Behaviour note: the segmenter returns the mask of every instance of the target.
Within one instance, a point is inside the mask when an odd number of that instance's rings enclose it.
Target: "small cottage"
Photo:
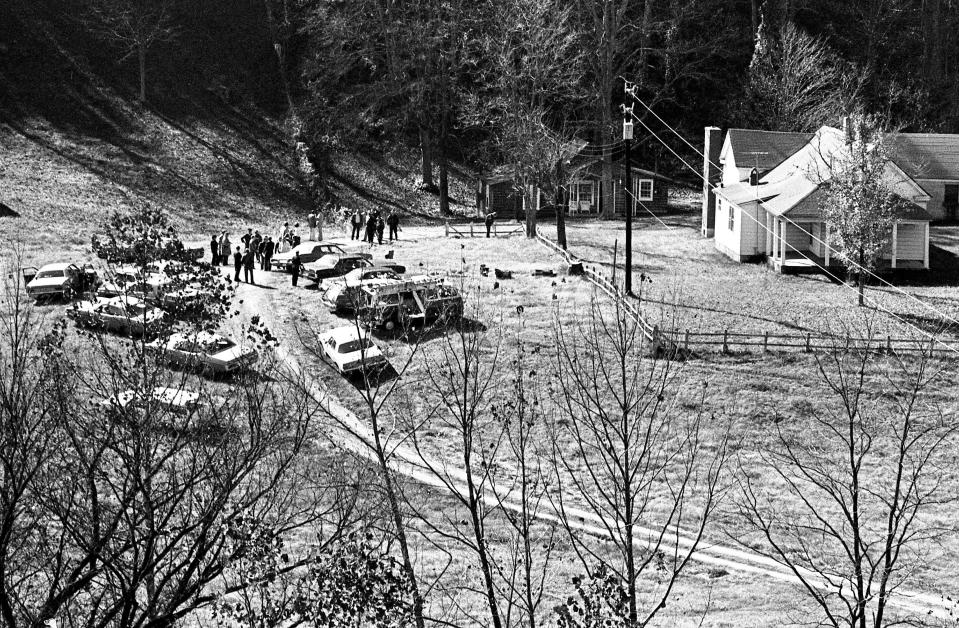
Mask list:
[[[735,155],[736,135],[727,139],[720,164],[723,170],[722,184],[712,190],[716,197],[714,239],[716,248],[735,261],[767,260],[777,270],[809,268],[828,268],[836,263],[835,254],[826,244],[829,240],[829,225],[821,217],[820,208],[828,178],[824,160],[845,147],[845,133],[832,127],[823,127],[789,155],[784,155],[783,144],[792,149],[801,138],[776,135],[762,159],[757,158],[744,181],[739,180],[745,167],[728,164],[744,163]],[[891,269],[923,269],[929,267],[929,224],[932,217],[926,208],[931,198],[919,184],[892,160],[887,164],[884,176],[890,187],[897,195],[908,202],[892,230],[889,249],[883,259]],[[763,147],[754,143],[751,148]]]
[[[571,150],[567,159],[567,169],[573,173],[569,182],[565,187],[566,211],[569,216],[598,216],[604,214],[603,200],[602,159],[583,142]],[[613,203],[616,216],[625,216],[627,198],[631,198],[634,216],[648,212],[663,213],[667,211],[670,180],[652,171],[635,166],[631,167],[631,194],[626,194],[623,186],[624,166],[622,152],[613,155],[614,161]],[[485,215],[489,210],[500,215],[509,215],[521,219],[525,213],[525,197],[515,187],[512,167],[502,166],[491,171],[480,179],[477,188],[477,215]],[[537,211],[553,210],[552,202],[541,190],[537,190],[535,196]]]

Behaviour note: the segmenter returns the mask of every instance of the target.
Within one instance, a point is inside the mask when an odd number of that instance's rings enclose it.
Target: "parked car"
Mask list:
[[[75,320],[78,325],[86,326],[127,335],[153,335],[164,325],[165,313],[134,297],[121,296],[80,301],[67,309],[67,315]]]
[[[231,339],[216,333],[201,331],[188,333],[176,333],[165,339],[159,339],[147,345],[147,349],[172,364],[186,368],[197,369],[210,374],[223,374],[237,372],[250,367],[258,360],[257,351],[249,347],[242,347]]]
[[[392,279],[399,279],[401,275],[407,271],[404,265],[387,260],[374,262],[370,260],[365,260],[366,264],[350,271],[341,277],[332,279],[329,282],[341,282],[356,285],[360,282],[365,280],[385,278]]]
[[[390,271],[389,275],[383,274],[367,279],[344,281],[334,281],[324,288],[321,300],[326,307],[333,313],[340,314],[352,313],[356,310],[362,299],[361,288],[365,286],[371,286],[384,285],[400,281],[399,276]]]
[[[93,268],[88,266],[81,267],[71,263],[56,263],[43,266],[38,270],[29,266],[23,270],[27,294],[37,300],[52,298],[71,299],[76,295],[89,291],[94,290],[99,283],[99,276]]]
[[[368,265],[370,254],[361,254],[327,255],[314,262],[304,265],[303,276],[310,281],[316,283],[330,278],[342,276],[355,269]]]
[[[157,261],[147,265],[145,269],[132,266],[121,266],[114,269],[109,280],[103,283],[98,290],[98,295],[108,297],[124,295],[133,296],[147,301],[161,307],[188,307],[199,298],[201,292],[190,284],[175,288],[175,280],[168,273],[171,269],[176,270],[175,266],[179,262]]]
[[[271,270],[290,272],[292,261],[296,252],[299,252],[301,263],[305,264],[314,262],[324,256],[329,255],[344,255],[348,253],[342,246],[336,243],[319,241],[321,242],[306,242],[301,244],[287,252],[275,254],[271,259]]]
[[[412,324],[428,324],[439,320],[450,321],[462,318],[464,303],[461,293],[453,287],[446,285],[442,281],[426,277],[414,277],[401,281],[384,285],[364,286],[360,288],[359,310],[358,314],[373,327],[381,327],[391,330],[397,327],[404,328]]]
[[[150,400],[164,410],[180,414],[188,414],[195,411],[202,405],[200,392],[170,387],[155,387],[148,393],[132,390],[123,391],[108,399],[104,400],[103,405],[122,409],[131,406],[144,406]]]
[[[325,355],[332,363],[340,373],[346,375],[359,372],[382,368],[389,363],[386,357],[372,340],[368,332],[354,324],[335,328],[320,334],[319,339]]]

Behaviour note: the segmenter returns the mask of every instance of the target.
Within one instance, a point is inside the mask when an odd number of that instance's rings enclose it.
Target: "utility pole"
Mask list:
[[[625,212],[625,277],[624,294],[632,295],[632,210],[633,199],[631,189],[631,145],[633,137],[633,123],[631,119],[633,104],[628,107],[623,103],[623,111],[624,115],[623,128],[625,174],[623,180],[624,190]],[[630,96],[635,86],[626,81],[624,86],[626,95]]]

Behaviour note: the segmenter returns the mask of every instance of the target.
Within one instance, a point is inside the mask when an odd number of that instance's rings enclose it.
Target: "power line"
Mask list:
[[[887,286],[918,303],[925,308],[937,314],[946,320],[959,325],[959,321],[935,307],[908,293],[852,260],[846,262],[860,271],[872,277]],[[635,89],[630,94],[634,100],[640,104],[665,126],[712,166],[721,171],[721,167],[710,159],[663,119],[635,94]],[[802,232],[828,249],[829,244],[806,230],[785,215],[780,217],[797,228]],[[693,169],[699,177],[705,179],[697,169]],[[713,190],[717,189],[707,181],[707,183]],[[653,134],[661,143],[662,140]],[[647,125],[640,121],[647,129]]]
[[[719,189],[714,186],[700,173],[681,157],[648,126],[633,113],[633,116],[647,131],[688,168],[694,172],[705,182],[707,186],[714,190]],[[931,339],[936,340],[935,336],[902,318],[893,312],[884,307],[877,301],[870,298],[876,308],[886,313],[904,325],[914,329],[924,336]],[[740,212],[768,233],[776,237],[775,233],[757,219],[753,217],[747,212]],[[843,287],[855,291],[854,287],[848,286],[826,268],[823,268],[823,272]],[[800,250],[791,244],[784,236],[781,243],[796,252],[802,254]],[[959,350],[949,343],[938,341],[944,346],[959,356]],[[896,288],[905,295],[910,296],[899,288]],[[934,307],[930,309],[939,312]],[[944,317],[951,320],[951,317],[945,316]],[[790,219],[790,223],[795,224]]]

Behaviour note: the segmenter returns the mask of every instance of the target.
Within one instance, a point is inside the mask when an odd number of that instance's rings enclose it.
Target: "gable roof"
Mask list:
[[[735,155],[737,167],[749,170],[754,166],[758,165],[760,172],[766,172],[776,167],[791,155],[798,151],[812,139],[814,133],[805,133],[783,132],[734,128],[727,131],[726,141],[730,146]]]
[[[891,136],[890,140],[894,162],[911,177],[922,179],[942,179],[959,181],[959,134],[900,133]]]

